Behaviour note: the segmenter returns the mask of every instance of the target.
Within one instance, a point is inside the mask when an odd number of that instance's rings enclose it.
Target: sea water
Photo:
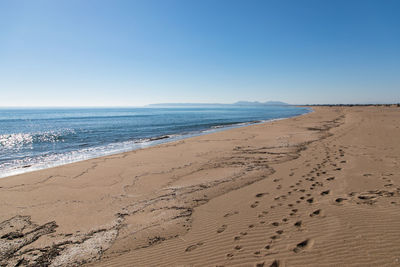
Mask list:
[[[309,112],[308,108],[289,106],[217,106],[213,107],[156,108],[60,108],[0,109],[0,178],[35,170],[47,168],[88,159],[137,149],[198,135],[270,120],[286,118],[303,114]]]

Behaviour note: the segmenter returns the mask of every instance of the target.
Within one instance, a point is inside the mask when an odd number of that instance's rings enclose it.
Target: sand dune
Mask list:
[[[220,132],[145,149],[68,165],[0,180],[0,266],[30,265],[72,266],[85,263],[90,266],[392,266],[400,264],[400,143],[400,109],[396,107],[317,107],[313,113],[294,118]]]

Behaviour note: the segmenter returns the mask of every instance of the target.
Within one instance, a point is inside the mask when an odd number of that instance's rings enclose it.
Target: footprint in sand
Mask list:
[[[313,246],[314,242],[314,240],[312,239],[307,239],[297,244],[295,248],[292,250],[296,253],[298,253],[304,250],[309,249]]]
[[[318,209],[316,210],[309,215],[310,217],[314,217],[320,215],[322,215],[322,213],[321,209]]]
[[[281,262],[277,260],[275,260],[271,263],[270,267],[278,267],[282,266]]]
[[[240,213],[237,211],[231,211],[233,212],[226,213],[223,217],[227,218],[228,217],[238,214]]]
[[[185,250],[185,252],[189,252],[192,251],[200,246],[201,246],[205,243],[201,242],[199,242],[195,244],[187,247]]]
[[[238,245],[237,245],[233,248],[236,250],[241,250],[242,248],[242,246]]]
[[[288,215],[293,216],[297,213],[298,209],[292,209],[290,214]]]
[[[259,193],[254,196],[257,198],[259,198],[264,196],[265,195],[270,194],[267,192],[263,192],[265,193]]]
[[[302,225],[302,221],[301,220],[296,222],[295,221],[294,226],[298,227],[301,227]]]
[[[221,233],[225,231],[227,227],[227,225],[222,225],[221,227],[217,229],[217,233]]]
[[[322,196],[328,195],[330,192],[330,190],[325,190],[327,191],[323,191],[319,194]]]
[[[337,203],[341,203],[345,200],[348,200],[346,198],[342,198],[338,197],[340,198],[336,198],[335,202]]]

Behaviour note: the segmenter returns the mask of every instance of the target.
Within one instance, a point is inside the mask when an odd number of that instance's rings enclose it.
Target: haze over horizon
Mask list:
[[[141,106],[157,103],[231,103],[239,101],[264,101],[273,100],[296,104],[400,103],[400,2],[395,0],[373,1],[315,1],[188,1],[178,0],[156,1],[58,1],[43,0],[39,1],[0,1],[0,107],[37,106]]]

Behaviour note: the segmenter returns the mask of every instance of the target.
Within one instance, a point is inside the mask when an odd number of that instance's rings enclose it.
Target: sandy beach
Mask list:
[[[313,107],[314,112],[293,118],[218,132],[143,149],[0,179],[0,266],[148,266],[396,266],[400,264],[400,107],[366,106],[334,107]]]

